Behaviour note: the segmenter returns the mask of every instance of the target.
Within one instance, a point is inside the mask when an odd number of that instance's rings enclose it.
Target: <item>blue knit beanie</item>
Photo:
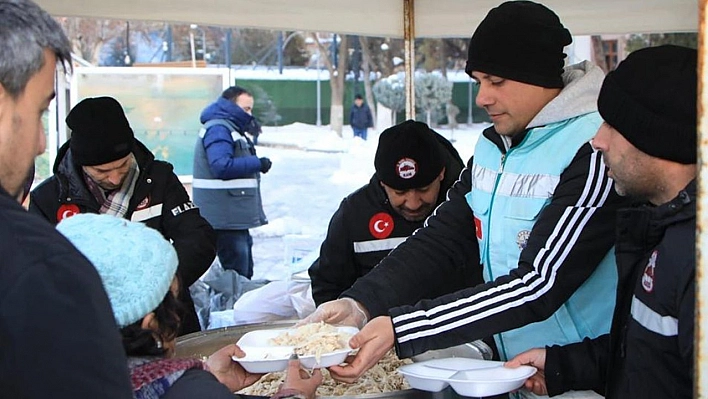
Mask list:
[[[158,307],[168,291],[177,269],[178,261],[177,254],[173,247],[159,232],[140,223],[130,221],[112,216],[86,213],[63,219],[56,228],[94,265],[100,276],[111,303],[116,321],[121,328],[138,321]]]

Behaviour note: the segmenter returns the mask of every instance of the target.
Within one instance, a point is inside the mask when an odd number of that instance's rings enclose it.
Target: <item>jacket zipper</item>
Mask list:
[[[514,149],[522,146],[529,136],[528,131],[519,144],[513,147],[505,145],[506,152],[501,154],[499,169],[498,169],[494,187],[488,212],[489,216],[489,221],[487,224],[487,232],[491,231],[491,224],[494,201],[501,177],[504,171],[505,163],[511,153]],[[487,258],[485,262],[490,276],[490,281],[492,281],[496,278],[492,272],[491,263],[489,256],[490,235],[486,234],[488,238],[485,245],[486,255]],[[500,347],[498,349],[503,356],[504,359],[509,359],[506,351],[502,334],[497,334]],[[501,140],[506,140],[503,136]]]

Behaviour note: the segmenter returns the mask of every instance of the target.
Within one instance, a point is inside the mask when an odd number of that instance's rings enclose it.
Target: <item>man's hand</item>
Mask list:
[[[368,320],[368,314],[361,304],[351,298],[343,298],[321,304],[312,314],[298,323],[298,326],[310,323],[324,322],[330,324],[344,325],[356,327],[362,329]]]
[[[387,316],[380,316],[370,322],[358,333],[350,339],[349,344],[353,349],[360,349],[356,355],[347,357],[347,366],[333,366],[329,368],[331,376],[336,380],[348,383],[353,383],[364,373],[373,366],[393,347],[394,341],[394,333],[391,318]]]
[[[537,395],[548,395],[545,378],[545,372],[546,348],[536,348],[524,352],[518,355],[504,364],[505,367],[514,368],[524,365],[534,366],[539,370],[534,375],[525,381],[525,388]]]
[[[268,172],[272,166],[272,162],[269,158],[265,157],[260,157],[262,158],[259,158],[261,165],[260,172],[264,174]]]
[[[208,369],[221,383],[225,385],[233,392],[240,390],[253,384],[261,378],[262,374],[252,374],[243,369],[241,365],[233,360],[231,356],[244,357],[245,353],[235,344],[231,344],[222,348],[210,356],[206,362]]]
[[[317,387],[322,383],[323,377],[320,369],[314,369],[311,375],[305,370],[301,368],[301,365],[297,355],[293,354],[289,360],[287,372],[285,380],[279,389],[273,397],[276,398],[289,395],[300,395],[304,396],[308,399],[314,399]]]

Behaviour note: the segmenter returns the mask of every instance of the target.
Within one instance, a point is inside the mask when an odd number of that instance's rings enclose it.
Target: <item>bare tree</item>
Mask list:
[[[87,61],[94,65],[98,65],[100,60],[101,50],[106,43],[124,33],[126,24],[125,21],[107,20],[84,18],[63,17],[57,19],[70,39],[72,46],[72,52]]]
[[[318,47],[322,58],[330,76],[331,99],[330,116],[330,128],[336,132],[341,138],[343,125],[343,112],[344,84],[348,63],[348,37],[345,35],[338,35],[340,39],[338,46],[338,58],[336,66],[333,64],[330,53],[326,47],[321,43],[315,33],[309,33]]]
[[[605,74],[609,71],[609,67],[607,64],[605,51],[603,45],[601,36],[597,35],[592,35],[591,39],[593,50],[593,61],[603,70]]]
[[[374,105],[374,99],[370,77],[371,71],[371,65],[372,61],[371,52],[368,39],[364,36],[359,36],[359,39],[362,52],[362,64],[364,83],[366,101],[369,106],[370,107],[374,124],[376,124],[376,108]]]

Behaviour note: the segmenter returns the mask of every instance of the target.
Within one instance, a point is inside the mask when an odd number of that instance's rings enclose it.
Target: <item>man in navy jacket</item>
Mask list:
[[[262,205],[260,186],[260,173],[267,173],[271,166],[271,161],[267,158],[257,156],[253,141],[245,134],[253,119],[252,112],[254,101],[253,96],[246,90],[237,86],[232,86],[224,91],[221,97],[204,109],[200,117],[203,127],[196,142],[193,169],[193,200],[200,208],[203,215],[216,231],[217,237],[217,254],[224,269],[230,269],[249,279],[253,276],[252,239],[248,229],[266,224],[267,220]]]
[[[367,138],[367,129],[373,127],[373,119],[371,111],[368,105],[364,103],[362,96],[358,93],[355,97],[354,103],[351,108],[350,113],[350,124],[353,130],[354,137],[359,137],[366,141]]]

